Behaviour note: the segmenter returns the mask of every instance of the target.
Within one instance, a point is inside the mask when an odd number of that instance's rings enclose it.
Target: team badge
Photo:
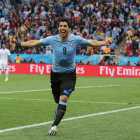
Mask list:
[[[75,42],[71,42],[71,47],[75,47]]]

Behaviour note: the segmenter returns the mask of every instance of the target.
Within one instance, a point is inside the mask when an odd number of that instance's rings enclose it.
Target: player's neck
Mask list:
[[[64,36],[63,38],[63,36],[59,36],[60,40],[65,41],[67,41],[70,37],[70,33],[68,36]]]

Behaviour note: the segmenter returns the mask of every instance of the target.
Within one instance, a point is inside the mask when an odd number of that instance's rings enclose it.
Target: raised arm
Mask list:
[[[109,40],[102,41],[90,40],[85,39],[79,36],[75,36],[76,40],[77,39],[79,43],[79,45],[83,45],[87,46],[91,45],[89,46],[96,47],[107,46],[111,44],[112,42]]]
[[[109,40],[102,41],[90,40],[90,46],[95,47],[107,46],[111,44],[111,41]]]
[[[24,42],[19,42],[15,41],[13,42],[11,50],[15,50],[15,48],[28,47],[34,47],[41,44],[40,40],[32,40]]]
[[[20,46],[21,44],[21,47],[32,47],[37,46],[41,44],[40,41],[41,40],[29,40],[31,41],[21,42]]]

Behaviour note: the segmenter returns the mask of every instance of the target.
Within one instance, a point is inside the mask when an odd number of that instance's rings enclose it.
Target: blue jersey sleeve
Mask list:
[[[79,45],[84,46],[82,45],[88,46],[90,43],[90,41],[79,36],[77,36],[76,39]]]
[[[47,37],[43,39],[40,40],[41,45],[45,45],[43,46],[47,45],[51,45],[53,41],[53,36],[48,36],[50,37]]]

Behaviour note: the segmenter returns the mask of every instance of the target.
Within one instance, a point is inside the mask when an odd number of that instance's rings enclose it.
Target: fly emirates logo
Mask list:
[[[42,75],[43,74],[50,74],[51,72],[51,70],[52,66],[50,65],[43,65],[31,64],[30,67],[30,72],[33,73],[38,73]]]
[[[110,77],[117,76],[140,76],[140,68],[136,67],[137,68],[133,67],[114,67],[100,66],[100,75],[107,76],[112,76]]]
[[[36,73],[41,74],[50,74],[51,73],[52,65],[41,65],[35,64],[31,64],[30,67],[30,73],[33,73],[38,74]],[[77,67],[76,69],[76,73],[79,74],[84,74],[85,70],[84,71],[84,67]]]

